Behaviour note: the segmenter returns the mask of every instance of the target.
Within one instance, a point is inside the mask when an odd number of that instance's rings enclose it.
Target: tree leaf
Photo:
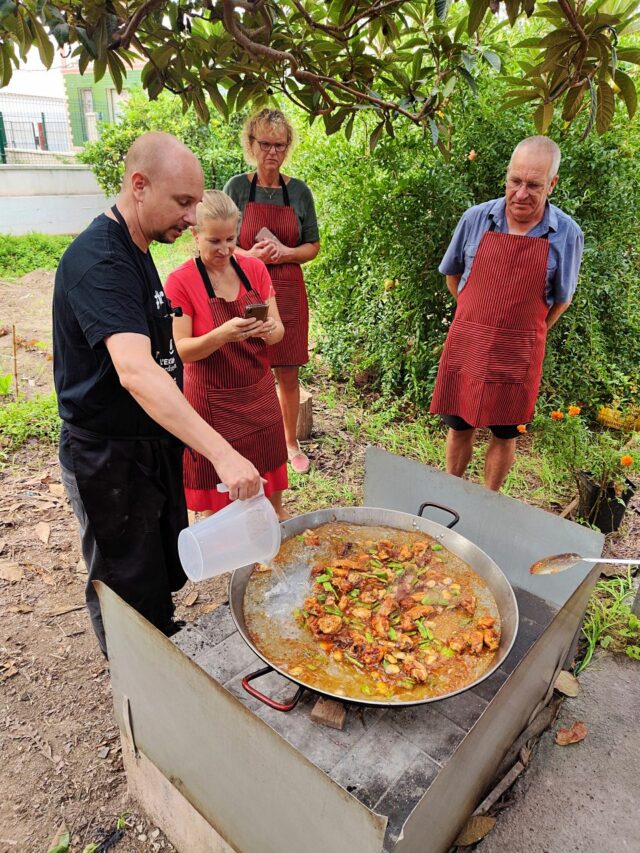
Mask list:
[[[565,98],[562,115],[564,120],[570,122],[575,118],[579,111],[583,101],[587,88],[587,83],[583,82],[581,85],[570,89]]]
[[[619,89],[626,106],[629,118],[632,119],[636,112],[637,108],[637,93],[635,84],[632,78],[618,68],[615,73],[614,80]]]
[[[591,105],[589,118],[584,131],[581,137],[581,141],[585,140],[593,128],[596,120],[598,104],[598,97],[597,90],[591,78],[588,78],[588,83],[591,99]]]
[[[490,50],[485,50],[482,55],[485,61],[487,61],[498,73],[501,69],[501,65],[502,65],[500,57],[494,52]]]
[[[470,8],[467,26],[467,32],[469,36],[473,36],[481,25],[489,6],[489,0],[470,0],[469,4]]]
[[[103,78],[106,71],[106,57],[102,56],[95,60],[93,67],[94,81],[97,83]]]
[[[373,152],[379,140],[384,128],[384,121],[381,121],[372,132],[369,139],[369,148],[370,152]]]
[[[628,62],[635,64],[640,64],[640,48],[625,48],[617,50],[617,57],[619,61],[623,61]]]
[[[428,122],[430,127],[432,140],[433,144],[437,145],[439,138],[439,131],[437,126],[433,119],[429,116]]]
[[[44,28],[36,16],[30,12],[30,18],[34,29],[36,42],[41,61],[46,68],[50,67],[53,61],[55,50]]]
[[[435,0],[435,11],[437,16],[440,21],[444,22],[447,16],[452,0]]]
[[[460,66],[458,70],[460,74],[465,80],[468,84],[472,91],[474,95],[477,95],[478,91],[477,85],[475,80],[472,75],[468,72],[466,68]]]
[[[534,111],[534,123],[538,133],[545,134],[550,124],[553,117],[554,105],[553,103],[543,103]]]
[[[600,80],[598,83],[598,93],[596,119],[596,129],[599,134],[605,133],[609,128],[613,119],[615,108],[615,100],[613,91],[606,81]]]

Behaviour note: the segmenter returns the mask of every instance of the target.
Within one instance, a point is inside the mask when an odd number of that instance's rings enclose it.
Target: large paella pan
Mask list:
[[[448,527],[421,517],[424,507],[438,504],[423,504],[417,516],[391,510],[366,507],[350,507],[321,510],[294,518],[282,524],[282,546],[271,571],[260,572],[252,565],[237,570],[231,578],[229,594],[232,615],[243,639],[268,666],[244,678],[244,688],[270,706],[283,711],[292,709],[306,688],[333,699],[371,705],[404,706],[436,701],[467,690],[492,674],[509,655],[518,630],[518,610],[513,590],[501,570],[485,552],[450,528],[459,520],[456,511],[447,509],[455,518]],[[405,661],[387,653],[373,674],[379,681],[366,681],[363,664],[347,652],[347,662],[337,644],[340,637],[322,636],[312,615],[300,609],[311,593],[321,587],[315,582],[323,565],[335,564],[335,543],[355,553],[362,547],[380,548],[379,542],[387,543],[389,552],[397,554],[414,546],[430,546],[429,557],[434,559],[425,577],[442,578],[478,602],[478,608],[495,628],[499,641],[491,652],[484,646],[482,655],[465,655],[467,677],[449,682],[433,677],[420,682],[408,676],[400,680],[385,676],[385,671],[397,671]],[[293,700],[282,704],[264,695],[250,682],[274,670],[300,686]],[[378,572],[369,572],[371,586],[383,588],[385,572],[393,579],[393,567],[402,579],[402,564],[388,559]],[[433,622],[417,619],[414,644],[429,649],[430,641],[419,635]],[[333,576],[327,585],[331,592],[317,596],[332,603],[328,612],[342,613],[331,593],[338,595]],[[464,618],[464,610],[439,607],[436,611],[456,612]],[[390,636],[400,633],[385,621]],[[321,642],[308,629],[313,626]],[[392,646],[386,636],[381,645]],[[380,607],[374,595],[373,609]],[[390,649],[401,658],[409,656]],[[396,611],[390,618],[401,619]]]

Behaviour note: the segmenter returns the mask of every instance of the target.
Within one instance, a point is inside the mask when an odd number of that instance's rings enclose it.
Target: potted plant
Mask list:
[[[558,409],[536,418],[533,425],[536,439],[544,453],[577,484],[579,498],[578,515],[605,533],[617,530],[622,522],[629,501],[635,492],[636,486],[629,478],[629,473],[640,466],[640,453],[637,436],[626,443],[606,429],[591,428],[585,421],[578,406],[569,406],[566,410]]]

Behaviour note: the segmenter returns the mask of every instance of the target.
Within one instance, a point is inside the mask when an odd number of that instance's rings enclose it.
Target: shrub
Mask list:
[[[36,269],[52,270],[56,268],[62,255],[72,240],[72,236],[58,236],[36,233],[21,236],[2,235],[0,242],[0,279],[14,280]]]
[[[102,189],[110,196],[118,193],[124,172],[124,157],[130,146],[140,134],[150,130],[161,131],[173,134],[188,146],[200,160],[205,176],[205,187],[221,189],[228,178],[243,170],[243,157],[239,141],[239,135],[242,117],[234,116],[228,124],[212,111],[213,117],[208,125],[201,125],[192,108],[183,114],[180,99],[165,92],[155,101],[148,101],[146,94],[140,89],[133,91],[124,108],[122,120],[116,124],[102,124],[100,130],[100,140],[86,144],[78,156],[80,161],[90,165]]]

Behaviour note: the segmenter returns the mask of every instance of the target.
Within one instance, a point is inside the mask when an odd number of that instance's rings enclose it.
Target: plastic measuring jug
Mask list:
[[[178,538],[178,551],[183,568],[189,579],[195,582],[257,562],[269,563],[278,552],[281,542],[281,529],[275,510],[261,488],[260,494],[246,500],[236,500],[213,515],[181,531]]]

